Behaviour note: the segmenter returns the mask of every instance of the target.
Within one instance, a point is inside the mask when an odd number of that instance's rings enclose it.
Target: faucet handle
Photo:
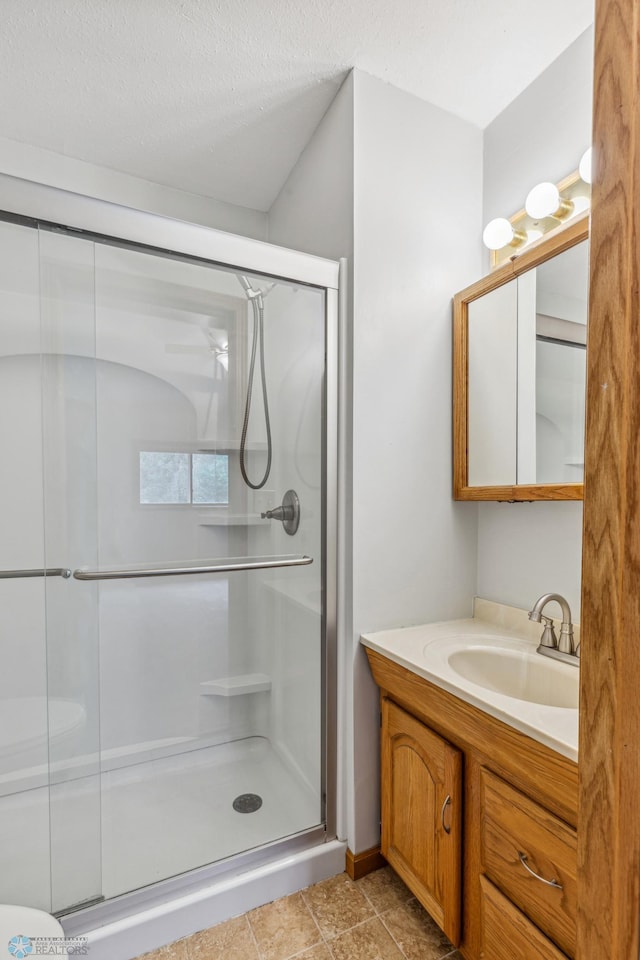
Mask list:
[[[298,529],[300,518],[300,507],[298,495],[293,489],[288,489],[284,495],[281,505],[261,513],[261,519],[278,520],[282,522],[285,532],[290,535],[294,535]]]
[[[554,622],[551,618],[541,615],[541,619],[545,624],[542,636],[540,640],[539,646],[557,649],[558,643],[554,628]]]

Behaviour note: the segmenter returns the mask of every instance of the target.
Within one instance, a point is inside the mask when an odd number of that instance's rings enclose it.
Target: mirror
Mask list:
[[[588,297],[588,220],[584,218],[556,232],[454,298],[454,495],[456,499],[491,500],[582,499],[586,368],[586,340]]]

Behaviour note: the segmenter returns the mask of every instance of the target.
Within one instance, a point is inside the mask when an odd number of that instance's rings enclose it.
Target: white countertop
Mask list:
[[[489,643],[495,648],[504,648],[506,656],[511,651],[523,651],[528,655],[535,654],[537,641],[531,639],[531,624],[520,621],[521,610],[504,617],[504,606],[476,600],[476,617],[364,634],[360,639],[364,645],[461,699],[573,760],[578,760],[578,708],[551,706],[509,696],[466,679],[448,663],[452,654],[472,647],[485,646]],[[565,680],[568,686],[575,683],[577,667],[553,661],[560,681]],[[495,621],[511,621],[508,628]],[[482,613],[488,619],[478,619],[479,606]],[[501,607],[497,612],[492,607]]]

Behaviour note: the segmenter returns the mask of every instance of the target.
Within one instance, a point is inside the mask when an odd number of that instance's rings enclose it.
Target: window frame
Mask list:
[[[138,486],[138,506],[145,508],[187,508],[228,510],[230,506],[230,480],[229,476],[230,456],[230,451],[184,450],[177,449],[173,446],[168,449],[152,450],[138,449]],[[142,475],[141,458],[143,454],[169,454],[182,455],[188,457],[188,501],[144,501],[140,499],[142,495]],[[193,496],[194,491],[193,478],[193,455],[219,457],[225,457],[227,461],[227,501],[194,501]]]

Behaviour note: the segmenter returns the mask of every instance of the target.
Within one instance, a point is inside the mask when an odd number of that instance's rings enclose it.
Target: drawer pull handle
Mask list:
[[[534,877],[538,880],[547,885],[560,890],[563,890],[563,886],[554,879],[548,880],[539,875],[528,865],[527,860],[528,859],[526,854],[522,852],[518,852],[519,859],[524,868]]]
[[[447,826],[445,823],[445,813],[447,806],[451,804],[451,796],[447,795],[443,803],[441,810],[441,822],[443,830],[447,834],[451,834],[451,825]]]

